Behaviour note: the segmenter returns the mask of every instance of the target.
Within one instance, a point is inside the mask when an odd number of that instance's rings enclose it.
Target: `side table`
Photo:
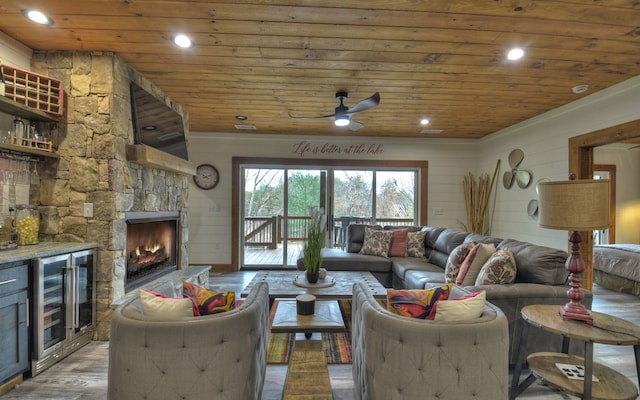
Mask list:
[[[533,353],[526,358],[532,374],[521,383],[520,376],[526,354],[519,349],[511,384],[510,399],[514,399],[537,379],[541,379],[551,386],[584,399],[618,399],[623,400],[637,399],[638,391],[634,383],[613,369],[593,362],[593,344],[598,343],[614,345],[633,345],[638,376],[640,377],[640,327],[623,319],[592,311],[594,324],[590,325],[580,321],[564,320],[559,316],[559,305],[531,305],[523,308],[521,312],[523,319],[528,323],[523,327],[522,338],[523,344],[532,327],[538,328],[562,335],[562,353]],[[584,369],[584,380],[569,379],[556,367],[556,363],[575,365],[582,365]],[[567,355],[570,339],[582,340],[585,344],[585,358]],[[591,381],[594,374],[598,382]]]

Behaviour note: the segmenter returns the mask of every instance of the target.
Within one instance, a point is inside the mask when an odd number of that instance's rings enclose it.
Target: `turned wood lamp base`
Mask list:
[[[569,278],[569,284],[570,288],[567,292],[567,296],[570,301],[560,308],[559,312],[563,320],[575,320],[582,321],[591,325],[593,324],[593,319],[590,313],[581,303],[584,295],[580,289],[581,279],[581,274],[585,269],[585,264],[579,252],[580,243],[582,240],[580,233],[578,231],[574,231],[568,240],[572,243],[571,252],[566,262],[565,267],[570,273]]]

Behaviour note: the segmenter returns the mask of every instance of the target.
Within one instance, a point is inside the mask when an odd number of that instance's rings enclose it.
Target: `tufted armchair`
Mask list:
[[[238,309],[218,314],[167,321],[153,321],[141,313],[140,301],[137,297],[123,304],[114,311],[111,322],[111,335],[109,351],[108,386],[108,400],[189,400],[204,399],[249,400],[261,398],[266,370],[266,352],[268,328],[268,287],[266,283],[259,283],[254,286],[246,299]],[[165,292],[172,289],[167,285]]]
[[[356,400],[428,399],[447,400],[473,399],[496,400],[508,398],[508,357],[509,341],[507,319],[501,310],[487,302],[482,315],[479,319],[460,322],[440,322],[403,317],[389,312],[380,305],[364,285],[356,283],[353,289],[352,312],[352,327],[353,375]],[[455,286],[450,298],[455,298],[468,293]]]

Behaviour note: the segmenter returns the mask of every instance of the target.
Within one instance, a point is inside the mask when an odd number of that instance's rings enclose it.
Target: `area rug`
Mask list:
[[[348,332],[332,333],[322,333],[322,344],[326,359],[328,364],[349,364],[352,362],[351,343],[351,300],[339,300],[339,303]],[[288,364],[295,340],[295,334],[291,333],[269,333],[267,356],[267,363],[272,364]]]

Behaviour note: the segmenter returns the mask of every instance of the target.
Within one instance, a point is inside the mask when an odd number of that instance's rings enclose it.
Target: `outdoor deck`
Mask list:
[[[283,244],[278,244],[278,249],[271,249],[264,247],[245,247],[244,262],[244,266],[282,266],[283,254]],[[302,256],[304,243],[303,241],[290,241],[288,244],[287,257],[287,261],[286,265],[290,267],[295,267],[297,259]]]

